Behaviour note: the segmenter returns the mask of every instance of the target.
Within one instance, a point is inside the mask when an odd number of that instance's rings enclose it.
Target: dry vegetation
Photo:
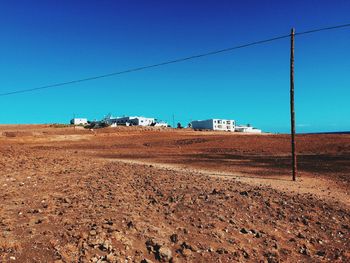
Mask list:
[[[69,127],[31,126],[0,126],[0,262],[236,262],[350,262],[350,256],[350,176],[350,135],[302,135],[297,138],[299,157],[300,178],[294,183],[290,181],[289,137],[285,135],[245,135],[211,132],[176,131],[165,129],[140,129],[132,127],[91,131]]]

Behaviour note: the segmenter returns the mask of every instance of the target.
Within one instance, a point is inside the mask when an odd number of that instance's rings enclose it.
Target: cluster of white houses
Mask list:
[[[69,122],[73,125],[86,125],[90,123],[96,123],[103,124],[106,126],[116,127],[117,126],[153,126],[164,127],[168,127],[167,123],[160,121],[156,121],[158,120],[154,118],[150,118],[139,116],[131,116],[117,117],[107,116],[100,121],[96,121],[90,122],[85,118],[74,118]]]
[[[85,118],[74,118],[70,121],[72,125],[86,125],[92,123],[103,124],[103,126],[109,126],[113,127],[122,126],[146,126],[167,127],[171,127],[165,122],[160,122],[154,118],[150,118],[139,116],[131,116],[117,117],[107,116],[100,121],[90,122]],[[188,125],[195,130],[203,130],[226,131],[234,132],[255,133],[260,133],[263,132],[259,129],[254,128],[249,125],[244,126],[242,125],[236,125],[235,120],[223,119],[208,119],[206,120],[199,120],[193,121]]]

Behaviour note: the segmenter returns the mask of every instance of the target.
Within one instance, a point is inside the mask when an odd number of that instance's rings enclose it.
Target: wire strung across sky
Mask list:
[[[214,55],[229,52],[234,50],[262,44],[286,38],[290,37],[291,33],[286,35],[282,35],[271,38],[248,43],[236,46],[195,55],[190,56],[167,61],[155,64],[132,68],[116,72],[95,76],[74,80],[70,81],[51,84],[34,88],[31,88],[13,91],[2,93],[0,93],[0,97],[30,92],[47,89],[59,87],[72,84],[94,80],[104,78],[110,77],[114,76],[148,69],[186,61]],[[295,33],[295,36],[309,34],[322,31],[337,29],[341,28],[350,27],[350,23],[345,24],[328,27],[319,28]]]

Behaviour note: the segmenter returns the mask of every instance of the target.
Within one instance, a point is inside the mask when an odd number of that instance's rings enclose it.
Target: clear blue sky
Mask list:
[[[0,93],[93,76],[237,45],[288,33],[293,25],[298,31],[350,22],[350,0],[288,1],[233,1],[204,0],[148,1],[67,1],[25,1],[5,0],[0,2]],[[0,97],[0,123],[39,123],[68,122],[73,115],[98,119],[109,113],[116,115],[135,115],[152,116],[172,123],[172,115],[184,124],[192,119],[219,118],[232,118],[243,124],[249,123],[266,131],[289,132],[289,38],[267,44],[238,50],[232,52],[134,73],[36,92]],[[297,132],[350,130],[350,28],[296,37],[295,59]]]

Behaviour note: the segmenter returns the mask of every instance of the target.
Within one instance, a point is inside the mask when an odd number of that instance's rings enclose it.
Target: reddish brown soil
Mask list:
[[[296,183],[290,180],[289,136],[285,135],[243,135],[227,133],[140,129],[130,127],[92,131],[80,129],[39,126],[0,126],[0,262],[175,262],[323,262],[350,262],[350,205],[349,200],[350,176],[350,135],[297,135],[299,177]]]

